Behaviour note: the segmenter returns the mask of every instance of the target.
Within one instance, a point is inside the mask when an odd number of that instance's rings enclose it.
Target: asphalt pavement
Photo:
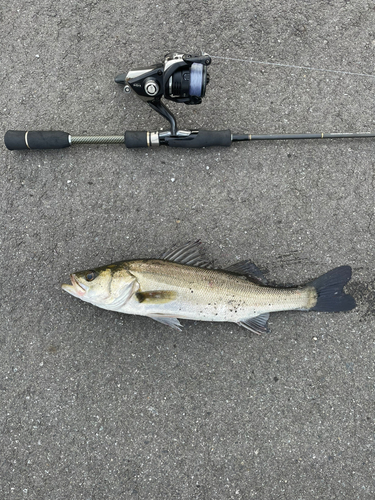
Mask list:
[[[375,398],[374,139],[343,140],[236,143],[229,148],[183,149],[127,149],[122,145],[85,145],[50,151],[8,151],[1,141],[0,256],[0,499],[137,499],[246,499],[373,499],[375,495],[374,448]],[[150,3],[122,1],[0,2],[1,54],[0,114],[3,134],[8,130],[63,130],[74,135],[121,134],[126,130],[167,130],[168,123],[132,93],[126,95],[113,78],[119,73],[161,61],[168,50],[203,51],[213,56],[206,96],[200,106],[170,103],[180,129],[231,129],[233,133],[371,132],[375,129],[374,100],[375,10],[370,1],[228,1],[218,0]],[[281,284],[303,284],[337,266],[352,265],[354,275],[346,290],[356,298],[358,308],[345,314],[287,312],[271,314],[270,332],[259,337],[234,324],[185,321],[181,333],[146,318],[100,310],[61,291],[71,272],[127,259],[160,256],[167,248],[198,238],[218,268],[249,258],[265,271],[268,280]]]

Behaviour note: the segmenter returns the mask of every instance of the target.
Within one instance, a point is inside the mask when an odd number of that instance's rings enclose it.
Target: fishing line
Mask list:
[[[261,61],[250,59],[235,58],[222,56],[210,56],[214,59],[218,59],[250,63],[262,65],[266,65],[279,67],[283,67],[297,69],[312,71],[332,73],[340,74],[345,75],[375,78],[375,75],[370,74],[366,73],[359,73],[355,72],[338,70],[330,69],[319,68],[308,66],[291,65],[289,64],[273,62]]]

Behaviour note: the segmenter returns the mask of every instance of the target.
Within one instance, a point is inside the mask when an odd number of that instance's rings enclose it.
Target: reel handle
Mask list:
[[[24,131],[8,130],[4,137],[5,146],[10,150],[45,149],[57,149],[69,147],[71,145],[70,136],[68,133],[61,131]]]

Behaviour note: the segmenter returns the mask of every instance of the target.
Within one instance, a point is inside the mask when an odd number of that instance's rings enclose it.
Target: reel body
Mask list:
[[[149,133],[147,144],[144,141],[144,135],[139,135],[136,131],[127,136],[132,145],[129,147],[143,147],[139,144],[156,146],[162,143],[168,143],[170,138],[178,139],[182,136],[190,135],[190,133],[178,131],[176,120],[173,114],[162,102],[162,97],[174,102],[192,105],[200,104],[205,94],[206,86],[209,81],[209,76],[207,72],[207,67],[211,62],[211,58],[208,54],[196,55],[177,53],[169,53],[164,58],[163,63],[136,69],[117,75],[115,82],[124,85],[124,92],[134,91],[138,97],[149,104],[151,108],[168,120],[171,128],[169,132],[161,133]],[[129,136],[136,140],[130,140]]]
[[[163,97],[175,102],[189,104],[200,104],[205,94],[206,86],[209,81],[209,76],[207,72],[207,67],[211,62],[211,58],[207,54],[199,55],[195,55],[175,53],[169,53],[164,58],[163,63],[157,64],[142,68],[131,70],[126,74],[119,74],[115,79],[116,83],[125,85],[124,89],[126,93],[132,89],[142,100],[149,102]]]

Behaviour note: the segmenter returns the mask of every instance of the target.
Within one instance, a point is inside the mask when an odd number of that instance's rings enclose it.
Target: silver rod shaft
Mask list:
[[[124,144],[124,135],[120,136],[71,136],[70,141],[71,145],[78,144]]]

